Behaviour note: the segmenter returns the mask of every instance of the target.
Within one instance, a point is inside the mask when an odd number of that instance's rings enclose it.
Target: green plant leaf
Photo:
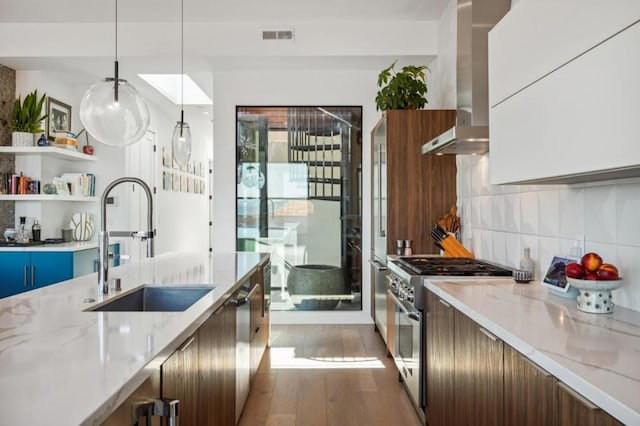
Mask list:
[[[381,71],[378,77],[378,86],[380,89],[377,93],[375,98],[377,110],[402,109],[414,108],[419,109],[423,108],[428,102],[425,96],[427,92],[425,69],[431,71],[425,66],[404,66],[400,72],[394,70],[397,60],[387,68]]]

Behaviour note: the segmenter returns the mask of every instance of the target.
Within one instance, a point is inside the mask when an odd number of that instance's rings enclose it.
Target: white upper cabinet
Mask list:
[[[636,176],[640,176],[640,110],[638,106],[640,83],[640,1],[619,1],[614,8],[610,2],[594,1],[561,1],[521,0],[490,34],[490,122],[491,184],[522,183],[573,183]]]
[[[489,105],[493,106],[624,29],[640,19],[640,0],[617,0],[613,2],[598,0],[520,0],[508,13],[489,33]]]

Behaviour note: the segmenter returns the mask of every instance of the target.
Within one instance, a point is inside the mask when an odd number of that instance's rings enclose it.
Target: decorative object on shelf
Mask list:
[[[47,111],[48,115],[47,126],[47,135],[49,140],[54,141],[56,138],[56,132],[70,132],[71,128],[71,116],[72,110],[71,106],[67,104],[50,97],[47,100]]]
[[[64,131],[60,130],[55,132],[55,136],[53,145],[56,147],[77,151],[77,136],[73,133],[69,131]]]
[[[94,151],[94,147],[91,145],[89,145],[89,136],[87,131],[86,133],[86,128],[83,128],[77,135],[77,137],[80,137],[84,132],[85,136],[86,142],[82,149],[83,153],[89,155],[93,155]]]
[[[93,137],[104,144],[120,147],[134,143],[141,139],[145,133],[150,123],[150,113],[147,103],[134,87],[125,80],[119,77],[118,66],[118,33],[117,29],[118,19],[118,1],[115,0],[115,47],[114,78],[109,77],[96,83],[86,92],[81,101],[80,108],[80,117],[84,126]]]
[[[39,242],[41,239],[41,227],[38,221],[39,220],[34,220],[32,227],[32,240],[35,242]]]
[[[43,132],[37,142],[37,145],[42,147],[43,146],[49,146],[49,142],[47,138]]]
[[[12,136],[12,146],[34,146],[34,133],[38,133],[43,131],[41,122],[47,118],[46,114],[42,115],[42,110],[46,96],[46,92],[42,97],[38,98],[37,89],[26,95],[23,102],[20,96],[16,100],[14,104],[10,126],[13,131]]]
[[[6,228],[4,232],[4,237],[5,241],[15,241],[17,233],[16,229],[14,228]]]
[[[81,213],[74,213],[68,227],[72,229],[72,237],[74,241],[85,241],[90,240],[93,236],[95,227],[92,213],[83,212]]]
[[[65,242],[71,242],[72,240],[72,238],[73,230],[69,228],[62,228],[61,231],[62,240]]]
[[[20,216],[19,218],[20,224],[16,234],[16,242],[21,243],[28,243],[30,239],[29,234],[26,228],[26,217],[24,216]]]
[[[181,85],[181,110],[180,121],[178,121],[174,129],[172,137],[172,146],[173,156],[175,160],[181,167],[187,164],[191,158],[192,144],[191,134],[189,125],[184,120],[184,106],[183,102],[184,82],[184,0],[181,0]]]
[[[67,196],[70,195],[69,187],[68,186],[67,181],[59,177],[54,177],[53,180],[53,185],[55,185],[57,195]]]
[[[379,73],[377,84],[380,89],[377,93],[375,100],[377,110],[418,109],[422,109],[428,102],[426,98],[427,91],[425,70],[430,70],[425,66],[404,66],[401,71],[395,71],[396,60],[393,64]]]
[[[519,265],[520,270],[528,271],[532,274],[532,277],[535,270],[535,264],[533,260],[530,256],[530,248],[526,246],[523,250],[523,256],[520,260]]]
[[[513,276],[516,283],[524,284],[528,283],[532,280],[533,276],[532,272],[528,270],[514,270],[513,272]]]
[[[57,192],[56,185],[55,185],[52,183],[47,183],[43,185],[43,193],[49,195],[53,195],[57,194]]]
[[[613,297],[611,291],[620,287],[623,283],[622,279],[603,281],[605,280],[586,280],[567,277],[567,280],[570,285],[578,289],[577,304],[578,310],[591,313],[612,313],[614,308]]]

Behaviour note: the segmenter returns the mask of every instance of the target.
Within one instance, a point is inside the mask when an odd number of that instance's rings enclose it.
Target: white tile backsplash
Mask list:
[[[585,188],[585,240],[604,243],[615,243],[616,239],[616,217],[615,186],[605,186],[603,187],[595,187]]]
[[[542,236],[546,236],[550,237],[559,235],[559,198],[558,191],[543,191],[537,193],[538,199],[538,234]]]
[[[585,213],[584,188],[577,188],[575,189],[566,189],[558,191],[559,209],[559,223],[558,236],[570,239],[584,239],[584,221]]]
[[[618,265],[625,280],[625,285],[614,292],[614,303],[640,311],[640,214],[640,179],[617,182],[613,181],[584,185],[507,185],[493,188],[488,185],[488,155],[467,158],[462,162],[458,161],[458,178],[468,182],[458,184],[458,200],[463,228],[462,242],[471,249],[477,257],[518,268],[524,247],[530,247],[531,256],[535,263],[537,279],[544,275],[554,254],[568,255],[576,240],[584,241],[586,251],[594,251],[600,254],[606,262]]]
[[[640,247],[640,183],[632,184],[620,185],[616,187],[616,240],[617,244]]]
[[[538,235],[538,227],[539,215],[538,210],[539,206],[537,192],[527,192],[521,194],[520,203],[520,209],[521,213],[520,220],[520,229],[521,233],[526,234]]]

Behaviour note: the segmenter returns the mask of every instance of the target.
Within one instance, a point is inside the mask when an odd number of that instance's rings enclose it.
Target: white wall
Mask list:
[[[614,292],[614,303],[636,310],[640,310],[640,232],[637,213],[640,209],[640,179],[592,184],[568,185],[489,185],[489,168],[490,154],[482,156],[458,156],[458,204],[462,221],[462,239],[464,244],[470,247],[477,257],[517,267],[524,247],[530,247],[532,257],[536,263],[538,279],[544,275],[554,254],[568,254],[576,239],[584,240],[585,250],[599,253],[607,263],[617,265],[626,284]]]
[[[207,202],[208,184],[205,194],[195,194],[162,190],[162,168],[160,155],[156,155],[155,162],[157,194],[155,206],[158,232],[155,244],[157,254],[169,251],[205,251],[209,248],[208,231],[208,206]],[[16,71],[16,92],[23,95],[37,88],[39,93],[45,93],[49,96],[72,106],[72,131],[79,132],[83,127],[78,115],[80,100],[89,86],[69,84],[69,75],[45,71]],[[67,202],[41,202],[27,203],[21,202],[16,204],[16,217],[25,214],[32,220],[37,219],[42,222],[42,238],[60,237],[60,229],[67,226],[73,213],[77,211],[86,211],[93,214],[97,230],[101,227],[99,201],[87,203]],[[125,175],[125,149],[105,145],[90,138],[90,142],[95,148],[94,154],[98,161],[91,163],[78,162],[65,164],[67,171],[95,173],[96,177],[96,197],[100,197],[108,183]],[[150,128],[155,134],[159,153],[163,145],[169,149],[173,128],[179,117],[179,108],[159,96],[156,98],[148,98],[151,114]],[[211,156],[213,130],[210,120],[192,116],[191,125],[193,140],[193,158],[206,164]],[[109,206],[107,211],[108,229],[129,230],[129,212],[123,196],[124,186],[120,185],[109,194],[117,196],[121,202],[118,206]],[[85,136],[81,135],[79,145],[85,143]],[[138,167],[150,167],[147,163]],[[184,120],[189,121],[188,113]]]
[[[213,250],[232,250],[235,246],[235,113],[236,106],[260,105],[271,106],[298,105],[354,105],[363,107],[363,201],[363,214],[362,228],[364,232],[362,244],[363,249],[362,270],[368,271],[370,217],[368,213],[370,202],[370,137],[369,133],[381,115],[375,108],[376,83],[378,71],[308,71],[227,72],[222,72],[214,74],[214,103],[215,107],[213,187],[214,204],[213,213]],[[307,322],[316,320],[340,323],[370,323],[370,285],[369,274],[365,272],[363,276],[363,310],[358,312],[332,312],[328,313],[294,312],[285,319],[289,322]],[[274,322],[283,321],[287,313],[272,312]]]

